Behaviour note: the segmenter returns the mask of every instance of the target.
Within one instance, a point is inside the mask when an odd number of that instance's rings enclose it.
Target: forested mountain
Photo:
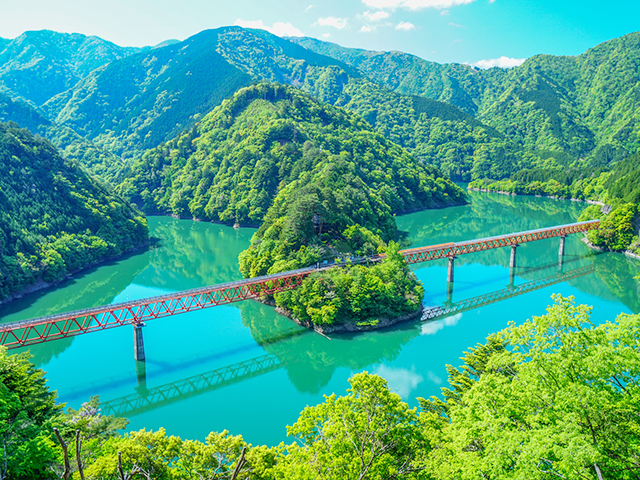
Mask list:
[[[141,156],[143,151],[175,136],[239,88],[256,81],[267,80],[293,85],[324,101],[362,114],[381,133],[429,161],[462,178],[464,172],[469,176],[475,157],[485,151],[508,150],[504,155],[518,162],[513,150],[498,133],[448,104],[396,94],[363,77],[354,69],[343,63],[307,50],[296,44],[263,31],[228,27],[203,32],[179,44],[123,59],[94,72],[73,88],[49,101],[44,108],[50,119],[70,127],[111,151],[128,158]],[[437,135],[430,136],[430,130],[438,131]],[[476,144],[470,146],[471,137]]]
[[[88,37],[81,34],[69,34],[44,30],[40,31],[29,31],[12,40],[3,39],[0,43],[0,90],[14,98],[20,98],[38,107],[55,95],[70,88],[96,68],[144,49],[129,47],[121,47],[95,36]]]
[[[640,79],[640,33],[636,32],[601,44],[576,57],[534,56],[520,66],[508,70],[498,69],[482,70],[466,65],[440,65],[400,52],[372,52],[346,48],[313,39],[290,39],[316,52],[331,56],[354,67],[362,74],[397,92],[423,96],[453,104],[505,135],[513,142],[528,149],[561,150],[576,158],[583,157],[596,158],[603,150],[622,149],[631,154],[638,149],[640,128],[637,124],[636,112],[640,110],[638,91]]]
[[[420,174],[425,173],[439,179],[439,172],[415,160],[404,150],[373,131],[360,117],[322,103],[293,88],[277,84],[263,83],[237,91],[235,95],[202,119],[194,128],[148,152],[134,164],[132,174],[120,187],[122,193],[150,213],[167,213],[229,223],[258,224],[262,221],[276,193],[301,176],[313,171],[328,158],[342,159],[359,166],[360,174],[371,175],[370,183],[383,185],[390,181],[385,177],[390,175],[393,183],[387,187],[396,191],[396,195],[384,194],[384,201],[391,202],[391,210],[398,212],[455,203],[461,198],[459,189],[441,178],[447,189],[434,188],[434,195],[428,195],[421,185]],[[452,202],[442,195],[446,190],[456,200]]]
[[[356,224],[371,232],[371,242],[374,254],[376,244],[397,238],[397,229],[392,213],[464,203],[465,194],[435,169],[413,158],[407,151],[385,139],[358,116],[320,102],[292,87],[277,84],[263,83],[241,90],[204,118],[191,130],[150,151],[134,164],[132,174],[120,187],[123,194],[138,204],[147,213],[166,213],[228,223],[263,225],[257,235],[257,244],[264,234],[269,236],[275,248],[267,248],[270,242],[264,242],[243,259],[243,271],[251,276],[266,272],[279,262],[279,270],[310,262],[295,255],[304,256],[306,246],[322,227],[314,226],[312,218],[325,225],[323,230],[327,235],[340,237],[345,229]],[[352,232],[366,243],[367,233]]]
[[[0,92],[0,122],[14,121],[21,126],[50,140],[66,159],[74,160],[108,183],[115,185],[124,179],[125,169],[125,164],[120,158],[107,150],[99,147],[92,142],[79,135],[68,126],[62,126],[48,120],[32,107],[18,100],[13,100]]]
[[[18,128],[16,124],[0,124],[0,196],[0,301],[40,281],[51,282],[92,263],[124,252],[144,244],[148,238],[146,220],[123,199],[109,192],[107,188],[87,175],[75,162],[63,159],[49,142],[34,136],[27,130]]]

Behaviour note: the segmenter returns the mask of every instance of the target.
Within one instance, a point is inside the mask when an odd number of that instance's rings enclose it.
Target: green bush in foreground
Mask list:
[[[86,479],[119,479],[118,451],[125,478],[181,479],[401,479],[638,479],[640,467],[640,315],[620,315],[616,321],[594,326],[590,320],[590,307],[573,303],[573,299],[554,296],[555,303],[542,315],[489,336],[486,343],[466,351],[462,368],[448,366],[449,384],[441,398],[419,399],[421,410],[412,409],[387,387],[385,379],[365,372],[352,376],[346,396],[327,396],[322,404],[306,408],[287,433],[296,440],[292,445],[254,447],[227,432],[209,434],[205,443],[167,435],[163,428],[154,433],[143,430],[122,436],[112,433],[119,426],[111,416],[104,419],[97,413],[95,399],[78,411],[61,416],[44,384],[42,372],[27,364],[25,356],[7,356],[5,350],[0,350],[0,448],[9,460],[2,478],[17,479],[61,478],[62,450],[52,439],[51,426],[57,421],[63,433],[79,428],[82,438],[93,438],[82,444],[81,461]],[[73,441],[68,442],[72,465],[77,465]],[[42,444],[42,449],[21,446]],[[72,478],[80,478],[76,467]]]

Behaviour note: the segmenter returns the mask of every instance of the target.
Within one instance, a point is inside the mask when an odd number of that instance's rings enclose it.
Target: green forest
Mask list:
[[[148,241],[148,230],[145,218],[125,200],[109,191],[105,185],[91,177],[73,161],[62,158],[52,144],[11,123],[0,124],[0,169],[4,172],[0,179],[0,295],[0,301],[41,281],[54,282],[86,266],[140,247]]]
[[[448,385],[442,388],[442,397],[419,398],[419,408],[411,408],[390,390],[383,378],[364,372],[353,375],[345,396],[327,395],[323,403],[304,408],[295,424],[285,427],[292,442],[271,447],[247,444],[242,437],[226,431],[209,433],[204,442],[171,436],[163,429],[122,432],[128,421],[100,414],[98,397],[91,398],[78,411],[56,403],[56,394],[47,388],[44,372],[31,365],[28,354],[9,355],[0,348],[0,432],[7,460],[0,473],[9,480],[69,478],[238,479],[396,479],[600,478],[635,479],[640,466],[637,454],[640,443],[640,315],[621,315],[614,321],[595,326],[590,320],[590,306],[576,305],[572,298],[556,297],[544,316],[535,317],[517,326],[513,324],[465,352],[461,367],[448,366]]]
[[[260,299],[315,332],[354,332],[379,328],[421,315],[426,290],[398,252],[408,243],[395,218],[402,213],[467,204],[470,198],[456,182],[469,182],[468,189],[586,201],[578,220],[600,219],[599,228],[585,235],[591,247],[640,256],[640,31],[602,43],[577,56],[535,55],[516,68],[482,70],[470,65],[433,63],[402,52],[373,52],[302,37],[282,38],[264,31],[232,26],[203,31],[183,41],[168,41],[151,48],[121,47],[96,37],[40,30],[0,44],[0,303],[62,280],[87,267],[145,247],[150,243],[146,215],[164,215],[257,229],[248,248],[235,257],[216,245],[202,248],[224,258],[225,267],[244,279],[316,265],[299,288]],[[204,441],[178,438],[161,429],[124,432],[129,421],[100,414],[100,398],[92,397],[77,410],[60,403],[27,352],[11,356],[0,346],[0,480],[55,479],[445,479],[639,479],[640,463],[640,315],[621,314],[616,320],[596,325],[590,320],[590,307],[556,295],[546,314],[508,327],[465,351],[461,366],[447,366],[448,378],[439,397],[421,398],[413,409],[380,376],[362,372],[352,376],[347,394],[326,396],[323,403],[305,408],[286,430],[290,441],[276,446],[249,445],[238,432],[211,432]],[[599,270],[601,284],[636,308],[638,295]],[[171,257],[161,275],[191,268]],[[451,217],[438,227],[444,232],[457,221]]]
[[[640,255],[640,238],[638,234],[640,217],[640,153],[616,161],[611,165],[597,167],[573,164],[564,168],[525,169],[504,180],[494,181],[486,179],[473,181],[469,184],[469,188],[515,194],[550,196],[560,198],[587,200],[609,205],[612,210],[605,215],[600,205],[591,205],[585,209],[579,220],[601,219],[600,229],[588,233],[587,237],[593,245],[616,251],[629,251]]]

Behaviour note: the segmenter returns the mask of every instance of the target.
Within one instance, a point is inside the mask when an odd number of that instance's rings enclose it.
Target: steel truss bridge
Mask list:
[[[101,403],[102,415],[131,416],[178,401],[205,393],[235,383],[283,368],[290,362],[298,360],[294,357],[278,355],[265,355],[151,388],[139,388],[136,392]],[[596,267],[590,265],[561,272],[550,276],[463,300],[455,303],[425,308],[422,317],[422,321],[432,321],[468,311],[515,297],[559,283],[593,273]],[[542,270],[546,266],[533,270]]]
[[[0,324],[0,344],[12,349],[126,325],[139,325],[150,320],[250,299],[258,299],[262,296],[297,288],[305,278],[313,273],[335,267],[333,264],[316,268],[312,267],[231,282],[159,296],[31,319],[17,322]],[[452,259],[456,256],[556,237],[563,238],[570,234],[584,232],[598,228],[599,220],[588,221],[474,240],[408,249],[400,252],[409,264],[444,258]],[[383,260],[385,254],[363,259],[362,263]]]

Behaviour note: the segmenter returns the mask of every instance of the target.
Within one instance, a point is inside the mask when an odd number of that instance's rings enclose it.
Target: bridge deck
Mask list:
[[[305,278],[315,272],[334,268],[334,264],[317,268],[312,267],[204,287],[152,297],[4,324],[0,324],[0,344],[11,349],[124,325],[137,324],[153,319],[248,299],[256,299],[260,296],[297,288]],[[401,251],[407,263],[416,263],[492,249],[587,231],[598,227],[599,220],[582,222],[480,239],[415,248]],[[384,258],[383,254],[362,261],[378,261]]]

